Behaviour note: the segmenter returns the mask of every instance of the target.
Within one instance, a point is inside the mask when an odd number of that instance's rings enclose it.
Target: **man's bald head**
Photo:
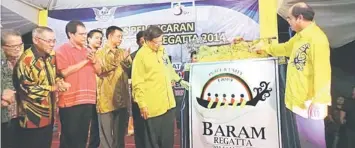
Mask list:
[[[303,2],[299,2],[301,3],[297,3],[293,5],[290,9],[291,10],[291,14],[296,18],[300,17],[301,15],[305,21],[313,21],[315,14],[314,10],[307,4]]]

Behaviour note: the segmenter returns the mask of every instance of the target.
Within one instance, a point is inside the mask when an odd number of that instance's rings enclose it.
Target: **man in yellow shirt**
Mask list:
[[[171,83],[173,81],[181,83],[187,89],[188,83],[182,80],[176,73],[170,62],[166,51],[162,45],[162,40],[163,32],[158,26],[149,26],[144,34],[145,43],[138,52],[133,62],[132,82],[134,101],[137,102],[141,112],[141,116],[145,119],[146,123],[145,134],[146,135],[145,142],[145,148],[173,148],[174,144],[174,127],[175,113],[174,109],[176,105]]]
[[[262,50],[273,56],[285,56],[290,57],[287,73],[285,99],[285,103],[288,110],[287,117],[289,119],[282,119],[287,121],[288,130],[296,128],[295,130],[289,132],[293,138],[289,138],[289,136],[283,135],[283,137],[296,142],[294,145],[289,145],[285,147],[318,148],[325,148],[324,118],[327,116],[327,106],[331,104],[330,86],[331,78],[330,55],[329,43],[326,35],[313,21],[315,13],[311,7],[304,3],[298,3],[290,8],[287,19],[291,27],[297,34],[286,43],[273,45],[265,45],[261,42],[252,49],[255,50]],[[285,143],[286,145],[291,143],[289,142]]]
[[[132,94],[131,106],[131,110],[133,119],[134,131],[134,135],[135,147],[138,148],[145,148],[144,141],[145,136],[144,131],[145,126],[144,125],[144,120],[140,113],[140,111],[138,105],[133,99],[133,95]],[[143,45],[145,43],[144,38],[144,31],[139,31],[136,35],[136,42],[138,46],[139,46],[137,50],[130,55],[132,59],[133,61],[135,57],[135,56],[139,50]],[[131,80],[132,76],[132,68],[130,70],[129,77]],[[130,66],[133,67],[133,66],[134,65]],[[129,127],[130,129],[130,124]]]
[[[127,106],[129,102],[129,93],[128,76],[126,71],[130,66],[132,61],[129,55],[129,51],[118,48],[122,41],[122,34],[123,30],[116,26],[111,26],[107,28],[106,33],[107,42],[102,49],[97,51],[96,56],[99,61],[101,65],[101,70],[98,75],[97,84],[97,110],[99,114],[100,132],[100,144],[102,148],[124,148],[125,146],[124,138],[127,130],[128,113]]]

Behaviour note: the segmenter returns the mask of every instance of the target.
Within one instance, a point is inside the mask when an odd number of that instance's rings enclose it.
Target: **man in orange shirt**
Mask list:
[[[85,25],[79,21],[71,21],[67,24],[65,29],[69,42],[60,46],[56,53],[57,57],[56,61],[58,71],[63,75],[66,82],[70,83],[72,87],[66,92],[60,93],[58,102],[59,112],[62,128],[61,127],[60,148],[85,148],[87,143],[89,127],[92,117],[92,113],[95,108],[96,100],[96,74],[100,69],[100,65],[95,61],[94,53],[89,51],[85,46],[87,35]]]

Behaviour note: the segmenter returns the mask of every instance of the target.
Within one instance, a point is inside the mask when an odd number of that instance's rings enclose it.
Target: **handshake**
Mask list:
[[[63,92],[68,90],[71,86],[71,84],[66,82],[65,83],[63,79],[62,79],[58,81],[57,82],[54,86],[54,90],[57,91]]]
[[[2,94],[1,99],[1,107],[6,107],[14,103],[15,101],[15,93],[17,92],[10,89],[5,89]]]

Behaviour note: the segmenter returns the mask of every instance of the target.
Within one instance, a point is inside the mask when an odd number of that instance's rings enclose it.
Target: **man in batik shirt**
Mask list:
[[[1,113],[1,119],[2,123],[1,128],[1,147],[11,148],[14,147],[16,137],[15,134],[18,127],[17,114],[17,106],[15,100],[15,90],[13,86],[13,81],[12,77],[13,73],[13,68],[16,64],[18,60],[23,52],[23,44],[21,34],[12,30],[7,31],[3,31],[1,38],[1,47],[3,52],[1,54]]]
[[[129,91],[128,78],[127,71],[130,66],[132,61],[129,55],[129,51],[118,48],[122,41],[122,34],[123,30],[116,26],[109,26],[106,31],[107,44],[101,50],[97,51],[96,56],[99,63],[101,63],[101,70],[98,75],[97,88],[97,110],[99,114],[100,130],[100,144],[102,148],[124,148],[125,144],[124,139],[127,129],[127,125],[128,115],[127,106],[129,102]]]
[[[14,69],[13,79],[16,92],[16,98],[18,103],[19,110],[21,113],[20,122],[20,126],[17,137],[20,148],[47,148],[51,147],[54,120],[54,116],[56,97],[55,92],[60,91],[66,91],[71,85],[63,81],[63,79],[57,77],[56,73],[55,56],[54,48],[56,40],[53,30],[47,27],[37,27],[32,32],[32,38],[34,45],[28,49],[23,53]]]

